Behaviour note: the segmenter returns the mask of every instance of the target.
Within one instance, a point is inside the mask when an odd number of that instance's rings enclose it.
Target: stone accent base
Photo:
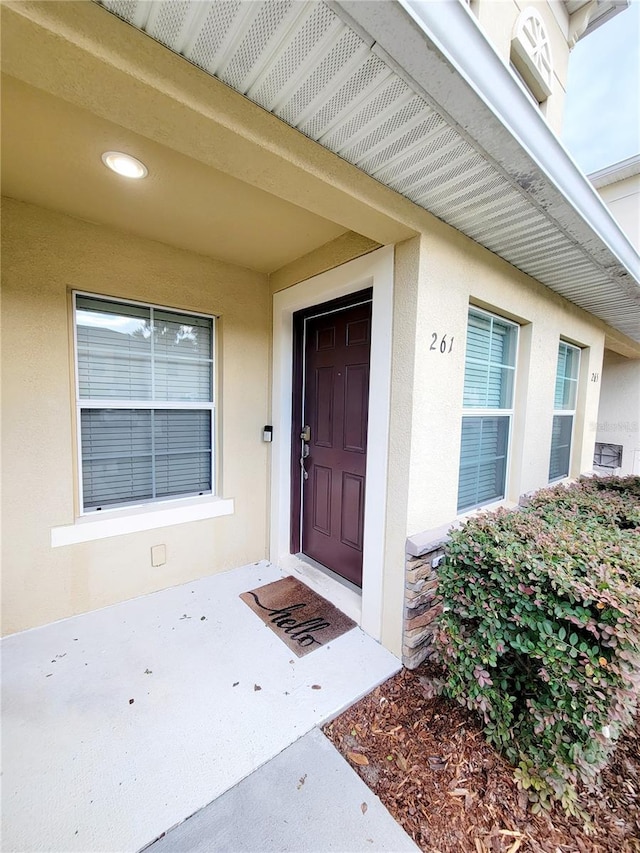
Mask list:
[[[404,666],[413,669],[435,654],[432,641],[438,618],[442,612],[442,605],[437,593],[437,568],[444,555],[444,550],[451,525],[411,537],[407,541],[405,580],[405,607],[402,658]]]

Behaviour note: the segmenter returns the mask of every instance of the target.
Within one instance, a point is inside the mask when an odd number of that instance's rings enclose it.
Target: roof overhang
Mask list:
[[[134,38],[137,34],[91,4],[9,3],[17,17],[38,19],[37,42],[43,45],[41,30],[56,28],[52,52],[62,37],[74,43],[64,68],[35,66],[16,45],[6,60],[9,73],[51,90],[80,103],[84,97],[82,70],[92,62],[110,76],[116,88],[106,89],[95,109],[146,134],[179,141],[182,151],[299,203],[379,242],[394,242],[418,231],[422,207],[620,332],[621,346],[640,341],[640,259],[599,197],[532,104],[518,80],[491,47],[464,3],[350,0],[266,3],[150,2],[143,0],[103,0],[103,5],[190,62],[191,66],[151,42],[147,48]],[[140,81],[158,102],[144,129],[133,101],[144,102]],[[263,108],[225,98],[218,79]],[[118,97],[117,81],[136,80],[130,104]],[[234,145],[218,146],[244,121],[245,132]],[[173,99],[169,123],[157,112],[170,94]],[[353,180],[353,165],[376,180],[367,184]],[[179,121],[188,115],[192,132],[180,135]],[[283,121],[325,148],[327,152],[285,127]],[[264,153],[256,166],[248,153],[259,149]],[[367,230],[354,225],[356,211],[362,222],[366,214]],[[207,104],[207,87],[216,93]],[[269,163],[279,166],[271,178]],[[314,195],[313,182],[324,190]]]
[[[597,193],[524,92],[521,85],[483,35],[472,14],[463,3],[410,0],[377,3],[341,0],[337,5],[382,48],[401,73],[409,79],[483,159],[488,170],[484,179],[475,183],[475,197],[450,195],[432,212],[581,307],[595,314],[636,341],[640,340],[640,258]],[[484,200],[489,192],[495,200],[492,211],[487,210]]]
[[[631,0],[565,0],[565,5],[571,18],[578,18],[583,15],[583,20],[579,26],[579,31],[575,41],[583,38],[608,21],[629,6]]]
[[[460,2],[339,0],[281,5],[283,21],[265,18],[261,4],[244,4],[238,25],[223,21],[220,5],[174,3],[180,18],[162,22],[170,7],[166,4],[101,0],[108,7],[321,144],[636,341],[640,341],[640,259],[602,201],[530,101],[520,83],[485,38],[466,5]]]
[[[600,189],[614,183],[632,178],[640,175],[640,153],[634,156],[610,165],[600,170],[589,174],[588,178],[596,189]]]

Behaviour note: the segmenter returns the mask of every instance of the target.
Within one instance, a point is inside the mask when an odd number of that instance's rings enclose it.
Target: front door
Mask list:
[[[301,451],[301,548],[302,552],[356,585],[362,586],[363,543],[371,321],[371,299],[353,306],[308,317],[304,322],[304,350]]]

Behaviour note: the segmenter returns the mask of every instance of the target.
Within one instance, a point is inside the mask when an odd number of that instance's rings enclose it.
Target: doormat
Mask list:
[[[297,656],[301,657],[322,646],[355,627],[356,623],[329,602],[291,575],[282,579],[241,594],[240,597]]]

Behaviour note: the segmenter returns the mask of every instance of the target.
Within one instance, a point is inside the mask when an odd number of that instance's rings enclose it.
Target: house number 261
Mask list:
[[[454,338],[452,335],[448,340],[446,334],[443,335],[438,342],[439,337],[437,333],[433,332],[432,335],[432,340],[430,348],[430,351],[440,351],[440,353],[452,353]]]

